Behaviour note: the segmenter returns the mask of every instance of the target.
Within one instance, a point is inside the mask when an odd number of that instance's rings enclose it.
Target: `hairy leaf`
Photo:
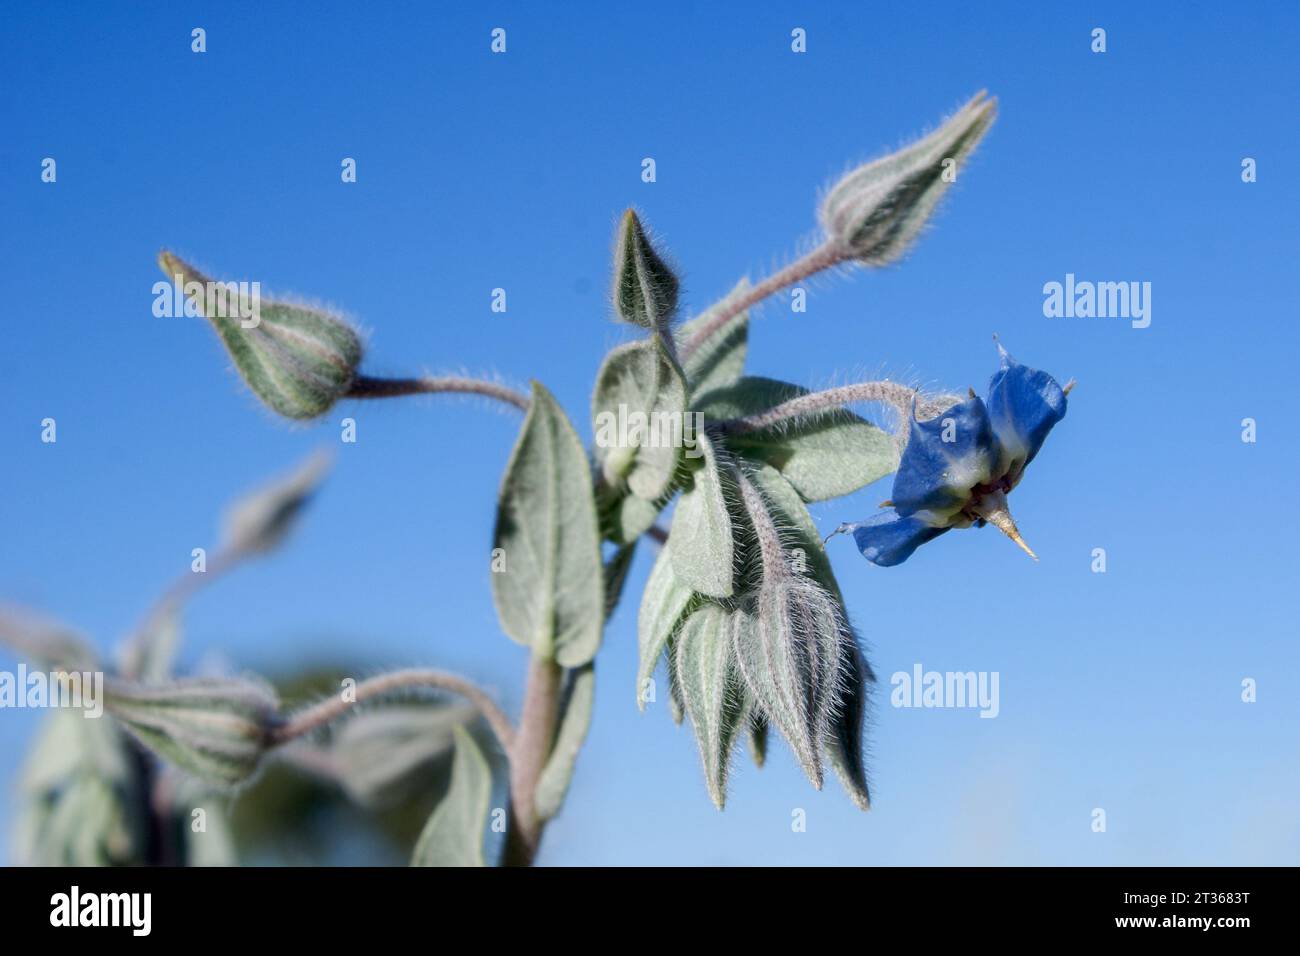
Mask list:
[[[843,409],[833,409],[808,418],[786,420],[772,427],[726,435],[726,446],[748,459],[769,463],[780,470],[806,501],[817,501],[848,494],[898,469],[898,452],[891,436],[861,417]],[[750,376],[701,397],[694,405],[710,423],[756,414],[808,393],[805,388],[770,379]]]
[[[534,381],[532,402],[508,465],[500,492],[494,543],[504,557],[504,569],[492,574],[493,596],[502,627],[512,639],[567,667],[577,667],[592,659],[599,645],[604,622],[603,568],[589,463],[579,438],[548,389]]]
[[[682,363],[689,386],[691,395],[704,395],[713,390],[731,385],[742,376],[746,359],[749,315],[747,311],[738,314],[702,342]],[[683,324],[677,331],[677,340],[681,346],[690,341],[726,306],[750,290],[749,279],[742,279],[726,297],[695,318]]]
[[[645,706],[643,691],[671,637],[696,599],[695,592],[683,583],[674,572],[672,562],[665,548],[660,551],[644,590],[638,616],[639,663],[636,682],[638,707],[643,711]]]
[[[745,683],[758,706],[787,739],[810,780],[819,788],[822,782],[821,747],[838,701],[842,618],[836,600],[812,580],[794,574],[787,579],[765,583],[734,616],[732,633],[735,651]]]
[[[706,603],[687,618],[676,640],[675,669],[682,699],[695,731],[710,795],[717,807],[721,810],[725,803],[726,781],[731,752],[744,712],[741,687],[733,660],[728,612],[716,604]]]
[[[610,353],[598,374],[592,405],[596,455],[607,483],[616,487],[624,482],[638,498],[655,502],[669,489],[681,455],[686,394],[683,374],[658,337],[620,345]]]
[[[485,831],[490,809],[491,789],[491,772],[487,761],[473,738],[462,725],[454,729],[455,747],[451,780],[448,792],[432,813],[415,845],[411,866],[480,867],[485,865],[483,847]]]
[[[594,667],[590,663],[570,674],[560,724],[552,752],[538,780],[535,792],[535,810],[541,820],[548,820],[558,812],[568,791],[579,752],[590,728],[594,701]]]
[[[723,477],[716,452],[710,440],[702,432],[695,437],[702,459],[693,472],[694,485],[683,493],[675,512],[666,548],[678,578],[695,590],[712,597],[725,598],[733,594],[734,552],[731,523],[724,491]]]

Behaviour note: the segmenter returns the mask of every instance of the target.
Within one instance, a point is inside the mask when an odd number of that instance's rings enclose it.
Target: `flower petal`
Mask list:
[[[999,455],[996,439],[983,401],[976,396],[952,407],[927,421],[912,420],[909,440],[901,459],[892,490],[893,507],[904,518],[922,510],[934,512],[938,519],[954,518],[969,502],[971,488],[989,481]]]
[[[999,343],[1001,366],[990,381],[988,409],[991,423],[1001,449],[998,470],[999,476],[1008,476],[1013,485],[1018,481],[1025,467],[1035,456],[1053,426],[1066,415],[1067,399],[1062,388],[1052,376],[1043,371],[1026,367],[1015,361]]]
[[[885,567],[893,566],[903,562],[922,544],[946,532],[949,528],[945,526],[933,526],[915,517],[902,517],[892,512],[888,512],[851,527],[856,544],[865,558],[878,566]]]

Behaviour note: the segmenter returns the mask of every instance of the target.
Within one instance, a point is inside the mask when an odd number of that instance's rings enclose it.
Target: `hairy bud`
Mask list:
[[[975,149],[995,118],[996,102],[979,93],[935,131],[910,146],[850,171],[825,196],[820,212],[821,222],[829,237],[843,247],[846,257],[870,266],[882,266],[898,260],[913,241],[956,176],[965,158]]]
[[[615,253],[613,298],[617,312],[623,320],[667,335],[667,330],[677,307],[679,281],[655,249],[635,212],[629,209],[622,219],[616,241]]]
[[[344,321],[319,309],[281,302],[254,300],[250,309],[233,283],[215,283],[169,252],[163,250],[158,259],[163,272],[183,289],[200,313],[214,325],[243,380],[272,411],[292,419],[305,420],[321,416],[349,391],[364,349],[356,331]]]
[[[149,685],[114,682],[106,687],[105,706],[139,741],[178,768],[211,783],[228,786],[240,783],[252,776],[271,743],[271,735],[277,722],[278,700],[273,690],[261,680],[217,678],[180,680],[163,684]]]
[[[244,554],[265,553],[277,547],[289,533],[295,521],[318,487],[329,465],[329,455],[322,452],[312,456],[290,475],[266,486],[237,501],[227,512],[224,532],[226,547],[232,551]]]

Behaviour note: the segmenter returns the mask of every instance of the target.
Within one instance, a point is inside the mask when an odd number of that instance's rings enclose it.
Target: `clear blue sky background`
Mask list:
[[[498,631],[486,564],[495,494],[518,418],[479,401],[439,398],[344,406],[318,426],[290,428],[256,406],[203,322],[151,316],[156,251],[170,246],[217,274],[338,305],[367,328],[372,375],[464,370],[548,383],[588,437],[588,390],[604,351],[623,338],[606,303],[611,233],[620,210],[635,203],[681,264],[688,312],[788,259],[812,233],[817,192],[845,167],[914,136],[982,86],[1000,97],[1001,117],[928,234],[903,266],[819,285],[803,316],[774,303],[753,324],[750,370],[812,386],[884,372],[981,392],[994,367],[993,332],[1023,361],[1080,381],[1068,413],[1013,499],[1020,526],[1043,560],[1036,565],[993,531],[951,534],[890,571],[868,566],[845,537],[832,542],[832,558],[879,675],[912,669],[999,671],[1002,714],[891,709],[886,684],[874,707],[870,757],[877,806],[860,815],[835,784],[812,792],[782,744],[762,772],[740,754],[727,811],[710,806],[689,728],[674,728],[663,704],[640,716],[634,707],[635,607],[652,555],[645,547],[600,655],[596,722],[565,811],[548,833],[543,863],[1295,863],[1300,857],[1300,655],[1296,648],[1296,334],[1298,9],[1294,3],[1226,4],[669,4],[166,4],[7,4],[0,43],[0,269],[5,310],[0,358],[0,597],[54,611],[110,649],[199,546],[212,546],[223,503],[323,445],[337,449],[337,469],[288,549],[205,592],[187,613],[185,658],[276,671],[320,660],[439,665],[471,673],[517,707],[525,654]],[[1151,281],[1153,323],[1043,317],[1042,286],[1070,272],[1082,279]],[[35,714],[0,712],[0,780],[10,782],[36,725]],[[812,509],[822,529],[873,513],[885,486]],[[358,444],[339,444],[337,421],[357,418]],[[489,30],[508,29],[508,54],[489,53]],[[357,159],[359,183],[340,183],[341,158]],[[44,156],[58,159],[57,185],[39,181]],[[495,286],[508,289],[508,314],[488,310]],[[57,445],[39,442],[44,417],[58,419]],[[1240,182],[1242,157],[1258,160],[1258,183]],[[807,29],[808,53],[790,52],[791,28]],[[192,27],[207,29],[207,54],[190,52]],[[1258,443],[1241,442],[1242,418],[1258,419]],[[658,182],[640,181],[642,157],[657,159]],[[1104,56],[1088,49],[1096,26],[1109,32]],[[1258,681],[1258,703],[1240,701],[1242,679]],[[1107,810],[1108,832],[1091,832],[1092,808]],[[807,810],[807,833],[791,833],[792,809]],[[1096,547],[1108,553],[1106,574],[1089,570]],[[7,785],[0,806],[7,827],[14,805]]]

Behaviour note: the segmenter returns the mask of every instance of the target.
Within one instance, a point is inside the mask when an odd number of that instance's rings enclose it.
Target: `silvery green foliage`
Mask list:
[[[848,251],[852,258],[868,266],[884,266],[899,259],[919,233],[959,171],[964,160],[971,154],[990,127],[996,115],[996,102],[980,92],[935,131],[906,148],[852,170],[832,188],[824,200],[819,214],[826,233]]]
[[[679,466],[681,445],[668,441],[627,445],[619,444],[618,422],[633,414],[645,416],[647,423],[680,423],[686,407],[686,385],[684,376],[661,336],[620,345],[610,353],[598,374],[592,405],[593,423],[596,429],[595,451],[606,485],[616,488],[625,485],[632,495],[646,502],[656,502],[668,491]]]
[[[279,701],[270,685],[254,678],[193,678],[152,685],[115,681],[105,686],[105,708],[143,744],[180,769],[212,784],[229,786],[245,782],[256,771],[270,746],[278,717]]]
[[[692,395],[702,395],[733,384],[743,373],[747,353],[749,320],[747,311],[741,311],[735,318],[708,338],[684,360],[683,369],[689,382]],[[749,279],[742,279],[728,295],[698,316],[683,324],[676,331],[676,339],[680,346],[690,340],[724,309],[750,291]]]
[[[288,302],[262,301],[255,324],[228,308],[213,308],[206,293],[202,298],[193,295],[190,300],[214,326],[240,375],[254,393],[272,410],[291,419],[315,419],[329,410],[351,387],[364,347],[357,332],[345,321],[322,310]],[[179,277],[188,296],[192,283],[207,291],[215,287],[212,280],[166,250],[159,255],[159,267],[170,280]]]
[[[680,689],[681,699],[694,727],[710,795],[719,808],[724,807],[727,775],[731,748],[746,716],[745,696],[732,645],[732,631],[735,621],[745,612],[728,610],[709,602],[688,616],[676,637],[673,666],[676,686]]]
[[[420,771],[449,754],[452,748],[455,728],[473,721],[473,710],[465,706],[442,706],[424,702],[411,702],[368,710],[346,719],[333,738],[328,751],[336,766],[339,782],[355,802],[366,807],[388,807],[415,796],[412,787],[419,779]]]
[[[727,447],[755,462],[765,462],[777,468],[807,502],[845,496],[897,470],[898,454],[893,438],[873,424],[843,408],[833,408],[816,415],[788,420],[768,428],[727,436]],[[695,405],[710,421],[723,421],[754,414],[807,394],[808,389],[759,376],[745,376],[726,386],[707,392],[696,399]]]
[[[637,540],[651,531],[662,542],[639,604],[637,705],[664,700],[675,721],[691,718],[709,796],[723,808],[732,753],[742,736],[761,767],[774,727],[816,787],[829,763],[858,807],[870,806],[862,734],[872,676],[807,503],[847,495],[896,470],[907,436],[889,434],[821,394],[772,378],[745,375],[751,304],[818,271],[854,262],[879,267],[902,257],[994,119],[995,102],[979,94],[934,132],[902,150],[851,171],[828,191],[819,213],[827,238],[814,252],[753,287],[743,278],[725,298],[678,327],[680,281],[636,214],[626,212],[614,237],[613,310],[639,334],[610,352],[598,372],[590,406],[596,440],[590,457],[561,406],[543,384],[533,383],[531,400],[493,383],[420,379],[383,380],[361,377],[362,337],[343,320],[320,309],[263,301],[253,323],[212,307],[210,280],[168,252],[159,261],[215,328],[243,380],[269,409],[292,420],[316,419],[344,397],[383,397],[442,390],[488,393],[528,410],[502,478],[493,539],[492,596],[504,633],[530,651],[530,676],[520,728],[460,682],[488,720],[509,764],[511,810],[505,857],[532,860],[544,823],[560,812],[593,717],[596,650],[629,576]],[[152,751],[183,774],[161,821],[174,828],[194,802],[207,802],[214,840],[182,840],[190,863],[225,860],[219,790],[247,781],[277,745],[342,713],[333,701],[288,720],[270,687],[255,679],[181,679],[171,675],[181,601],[172,594],[134,637],[105,703],[113,719],[93,722],[60,714],[50,723],[22,783],[25,807],[19,843],[31,861],[137,863],[146,859],[146,832],[158,824]],[[481,866],[494,781],[492,765],[467,726],[468,710],[411,705],[355,713],[317,754],[356,802],[373,807],[401,797],[413,769],[452,754],[451,786],[422,829],[412,864]],[[226,563],[277,548],[318,483],[324,464],[316,459],[285,480],[240,502],[229,514],[222,557]],[[0,638],[33,660],[73,667],[94,655],[62,628],[21,624],[0,613]],[[923,422],[948,406],[890,383],[869,383]],[[681,443],[646,428],[620,431],[619,417],[678,425]],[[667,694],[652,693],[655,668],[666,660]],[[665,513],[672,517],[667,533],[655,527]]]
[[[110,720],[85,718],[79,711],[59,709],[48,717],[34,744],[18,782],[19,815],[14,834],[15,858],[20,865],[61,866],[130,865],[143,859],[148,826],[142,780],[133,762],[128,743]]]
[[[604,622],[603,568],[590,469],[585,449],[558,403],[545,387],[534,382],[533,400],[508,464],[500,493],[493,547],[504,559],[505,567],[492,575],[493,595],[504,631],[515,641],[567,667],[578,667],[590,661],[599,646]]]
[[[567,793],[575,768],[578,755],[590,728],[594,703],[595,681],[594,666],[590,662],[583,667],[570,672],[561,709],[562,716],[551,754],[538,781],[535,793],[536,810],[541,820],[549,820],[558,812]]]
[[[623,215],[615,245],[613,300],[617,313],[624,321],[654,330],[664,337],[668,337],[668,329],[677,308],[679,281],[647,236],[643,226],[635,212],[629,209]]]
[[[454,729],[455,749],[450,786],[448,792],[430,817],[416,844],[411,862],[413,866],[481,867],[485,865],[484,836],[490,809],[492,778],[489,764],[471,735],[461,726]]]

